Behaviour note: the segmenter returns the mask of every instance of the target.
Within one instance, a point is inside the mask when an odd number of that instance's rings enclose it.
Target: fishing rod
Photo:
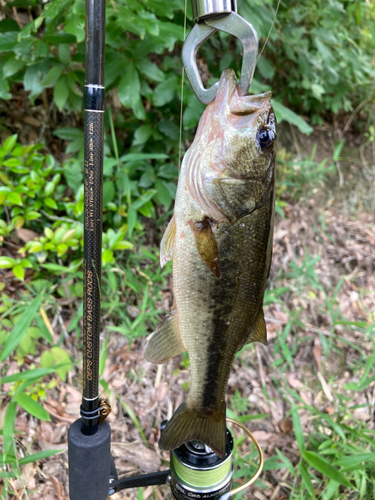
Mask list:
[[[73,423],[68,432],[69,490],[70,500],[104,500],[123,489],[168,484],[175,499],[208,498],[226,500],[249,486],[259,477],[263,467],[263,454],[258,442],[246,427],[230,419],[226,422],[239,427],[253,442],[259,454],[259,463],[257,471],[251,479],[236,489],[232,489],[233,467],[233,437],[227,428],[225,456],[221,458],[200,441],[189,442],[170,452],[170,469],[153,473],[118,479],[113,458],[110,452],[111,436],[110,426],[105,420],[111,410],[110,405],[99,396],[100,311],[101,285],[103,166],[103,131],[105,104],[104,69],[105,27],[105,0],[86,0],[86,50],[84,104],[84,284],[83,311],[83,385],[82,402],[80,410],[81,418]],[[241,41],[243,48],[243,58],[239,90],[240,95],[246,95],[254,72],[258,48],[258,38],[253,26],[237,14],[236,0],[192,0],[195,25],[184,44],[182,56],[185,70],[194,91],[200,101],[207,104],[215,100],[218,84],[216,83],[209,89],[204,89],[197,66],[196,54],[201,44],[218,30],[231,34]],[[166,421],[161,424],[161,433],[167,425]]]

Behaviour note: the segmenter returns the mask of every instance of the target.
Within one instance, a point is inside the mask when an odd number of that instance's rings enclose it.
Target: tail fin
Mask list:
[[[225,402],[218,412],[208,415],[200,412],[194,408],[189,408],[185,401],[183,402],[174,414],[162,433],[159,445],[162,450],[171,450],[177,448],[186,442],[193,440],[197,440],[202,442],[212,449],[215,453],[221,457],[225,456],[226,443]]]

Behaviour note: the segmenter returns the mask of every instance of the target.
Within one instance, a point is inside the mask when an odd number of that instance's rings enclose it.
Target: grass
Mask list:
[[[316,209],[313,215],[305,209],[309,197],[331,174],[330,162],[316,163],[313,155],[288,172],[288,159],[282,165],[281,184],[287,186],[289,199],[281,200],[275,235],[274,268],[265,298],[265,312],[270,338],[269,346],[245,346],[236,358],[228,391],[228,415],[245,423],[261,440],[266,458],[264,472],[252,489],[236,496],[264,500],[299,499],[373,499],[375,494],[375,435],[373,423],[375,375],[374,314],[371,308],[374,286],[361,255],[369,253],[365,229],[372,224],[357,223],[323,209]],[[43,419],[49,425],[51,418],[43,405],[49,396],[57,401],[67,386],[80,387],[80,363],[82,303],[82,278],[77,259],[69,263],[45,262],[22,289],[3,289],[0,306],[1,379],[2,451],[2,499],[32,495],[23,473],[27,464],[39,460],[40,467],[59,450],[40,450],[39,438],[30,436],[20,422],[26,422],[40,431]],[[154,453],[158,427],[189,383],[188,358],[183,356],[166,365],[156,377],[155,368],[145,364],[140,354],[146,336],[159,322],[163,311],[171,307],[172,299],[169,280],[170,263],[161,271],[158,248],[147,243],[146,225],[134,231],[134,250],[115,253],[115,260],[104,265],[102,282],[103,338],[100,363],[101,386],[108,396],[113,396],[118,420],[128,431],[114,430],[114,440],[142,442]],[[235,444],[235,484],[248,480],[257,468],[257,451],[234,430]],[[346,267],[346,251],[358,260],[354,271]],[[358,250],[349,245],[359,236]],[[150,407],[150,398],[158,398],[158,404]],[[136,473],[133,469],[120,469],[120,473]],[[144,498],[142,490],[130,497]],[[290,204],[290,196],[302,202]],[[314,180],[314,165],[318,167],[318,174]],[[299,181],[309,189],[300,190]],[[66,439],[63,434],[57,445]],[[166,488],[161,495],[169,495]],[[123,375],[125,383],[118,382]]]

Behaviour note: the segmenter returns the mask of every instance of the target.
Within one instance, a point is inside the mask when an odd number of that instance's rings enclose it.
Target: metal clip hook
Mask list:
[[[196,55],[199,48],[210,36],[218,30],[231,34],[241,41],[243,48],[243,57],[239,87],[239,94],[243,96],[247,94],[249,88],[252,80],[255,69],[258,50],[258,39],[256,30],[251,24],[235,12],[232,12],[227,16],[211,19],[207,19],[195,25],[185,41],[182,52],[182,59],[187,76],[195,94],[200,101],[205,104],[209,104],[215,99],[218,87],[218,81],[208,89],[204,88],[197,65],[196,59]]]

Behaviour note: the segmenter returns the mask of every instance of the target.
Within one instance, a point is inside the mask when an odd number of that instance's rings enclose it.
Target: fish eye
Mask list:
[[[257,138],[258,142],[262,149],[263,148],[267,148],[274,142],[275,138],[275,134],[273,131],[266,128],[262,128],[258,131],[257,136]]]

